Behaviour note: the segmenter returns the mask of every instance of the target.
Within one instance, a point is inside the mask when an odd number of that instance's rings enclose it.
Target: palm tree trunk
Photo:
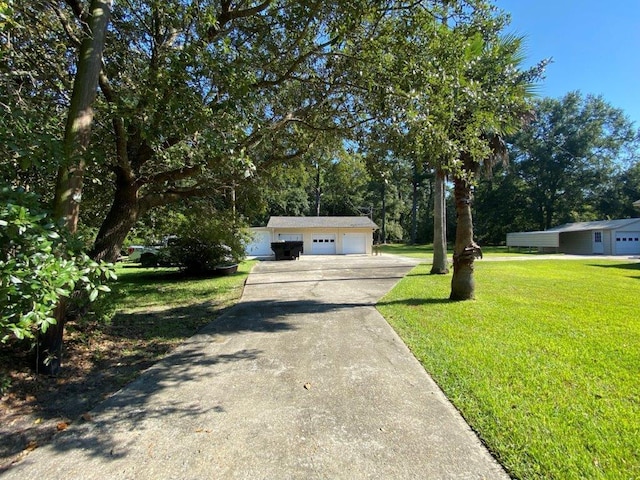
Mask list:
[[[474,262],[476,257],[482,257],[481,249],[473,240],[473,228],[471,208],[472,200],[471,186],[467,180],[459,178],[454,178],[454,190],[457,220],[456,225],[456,235],[453,259],[453,273],[450,296],[450,300],[469,300],[475,298]]]
[[[418,200],[418,183],[415,179],[412,183],[412,199],[411,220],[410,243],[412,245],[416,244],[417,232],[417,222]]]
[[[381,242],[383,245],[386,244],[386,184],[383,180],[382,187],[382,215],[381,238]]]

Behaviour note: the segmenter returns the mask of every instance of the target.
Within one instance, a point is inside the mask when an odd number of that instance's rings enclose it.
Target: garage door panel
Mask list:
[[[270,243],[271,243],[271,236],[270,232],[255,232],[252,240],[248,244],[246,248],[246,254],[254,256],[268,256],[272,254]]]
[[[616,254],[620,255],[623,254],[640,254],[640,232],[616,232],[615,238]]]
[[[343,254],[366,254],[366,234],[344,234],[343,239]]]
[[[335,234],[314,234],[312,238],[312,254],[320,255],[325,254],[331,255],[332,254],[336,254],[336,238]]]

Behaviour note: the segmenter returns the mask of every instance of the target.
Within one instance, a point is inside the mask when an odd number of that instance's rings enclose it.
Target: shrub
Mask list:
[[[84,290],[89,294],[84,297],[93,302],[101,291],[108,292],[109,288],[101,283],[103,279],[116,278],[111,264],[93,262],[86,254],[79,252],[80,240],[66,234],[52,222],[47,214],[38,204],[36,197],[23,191],[4,187],[0,191],[0,341],[5,344],[10,338],[33,339],[38,331],[45,332],[50,325],[55,323],[53,311],[60,297],[70,297],[74,290]]]
[[[232,219],[224,215],[206,217],[194,216],[184,220],[180,226],[177,238],[172,239],[167,249],[167,256],[187,273],[200,274],[214,271],[216,267],[234,264],[242,260],[245,254],[244,243],[246,235],[241,229],[236,227]]]

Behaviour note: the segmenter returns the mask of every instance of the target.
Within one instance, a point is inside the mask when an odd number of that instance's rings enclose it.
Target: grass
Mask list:
[[[476,263],[477,301],[447,302],[451,276],[429,276],[430,265],[419,265],[377,306],[462,414],[512,476],[523,479],[640,479],[640,319],[638,315],[638,293],[640,289],[640,263],[589,260],[569,261],[540,260],[532,262],[480,262]]]
[[[419,245],[391,244],[380,245],[381,252],[385,253],[401,255],[416,258],[431,259],[433,254],[433,244]],[[482,246],[483,255],[492,256],[510,256],[535,255],[538,253],[532,253],[521,251],[509,251],[506,246]],[[453,252],[450,246],[449,247],[448,255],[450,256]]]
[[[158,307],[181,306],[213,299],[219,303],[231,300],[242,293],[246,277],[256,261],[248,261],[240,264],[237,273],[233,275],[217,277],[186,277],[174,268],[140,268],[125,264],[118,264],[116,272],[118,276],[116,288],[118,292],[118,309],[124,311],[135,311]]]
[[[124,264],[117,265],[118,280],[112,287],[115,293],[110,298],[110,308],[118,312],[109,325],[112,331],[127,329],[136,331],[136,335],[143,335],[146,340],[155,338],[172,339],[179,342],[193,334],[200,328],[210,322],[225,308],[235,303],[241,296],[246,278],[256,261],[248,261],[240,264],[236,274],[218,277],[186,277],[176,269],[162,268],[139,268]]]

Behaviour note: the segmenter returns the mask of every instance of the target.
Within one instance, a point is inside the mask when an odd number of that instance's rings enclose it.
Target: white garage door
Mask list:
[[[312,254],[320,255],[325,254],[336,254],[336,238],[335,234],[314,234],[312,238]]]
[[[247,246],[245,250],[247,255],[252,256],[269,256],[273,253],[271,249],[271,236],[270,232],[266,231],[258,231],[253,233],[253,237],[251,241]]]
[[[636,254],[640,253],[640,232],[616,232],[615,239],[616,251],[615,249],[617,255],[630,254]]]
[[[366,253],[366,234],[344,234],[343,239],[343,254],[362,254]]]

